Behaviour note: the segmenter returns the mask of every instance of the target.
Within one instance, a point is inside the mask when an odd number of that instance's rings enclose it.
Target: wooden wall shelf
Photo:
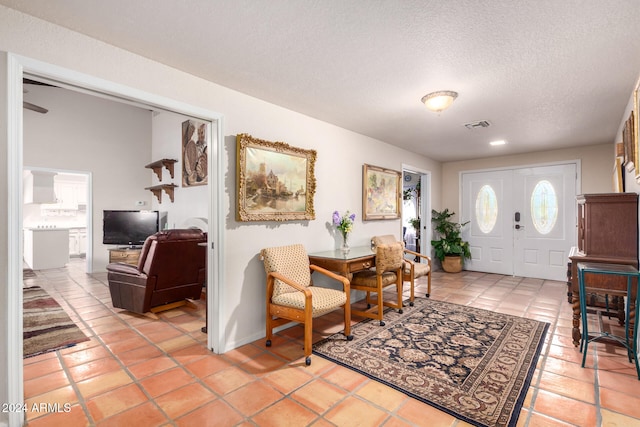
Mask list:
[[[160,182],[162,181],[162,167],[166,168],[169,172],[172,179],[174,178],[174,164],[178,161],[174,159],[162,159],[157,161],[156,161],[145,166],[145,167],[153,170],[157,176]]]
[[[150,190],[157,198],[159,203],[162,203],[162,191],[164,190],[170,198],[171,202],[174,203],[174,189],[178,186],[174,184],[162,184],[164,185],[159,185],[145,188],[146,190]]]

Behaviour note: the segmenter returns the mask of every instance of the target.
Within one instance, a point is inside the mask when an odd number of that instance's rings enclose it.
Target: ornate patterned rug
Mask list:
[[[403,315],[392,309],[385,313],[385,327],[370,318],[352,327],[354,339],[348,342],[342,333],[335,334],[315,344],[313,353],[361,373],[450,414],[459,419],[476,426],[515,426],[535,368],[549,324],[538,321],[430,299],[416,298],[414,307],[405,307]]]
[[[38,286],[23,288],[23,357],[26,358],[72,346],[89,339],[75,324],[60,305],[44,290]]]

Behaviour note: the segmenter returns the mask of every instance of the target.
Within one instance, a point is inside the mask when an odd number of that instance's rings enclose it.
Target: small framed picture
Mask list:
[[[370,165],[364,163],[363,170],[363,220],[376,220],[397,219],[401,217],[401,172]]]

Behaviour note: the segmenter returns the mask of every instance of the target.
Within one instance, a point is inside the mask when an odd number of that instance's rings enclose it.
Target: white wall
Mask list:
[[[434,189],[431,193],[432,200],[439,202],[440,176],[439,163],[389,145],[245,95],[59,27],[0,6],[0,49],[104,79],[221,114],[224,139],[221,153],[224,171],[223,192],[224,247],[220,248],[224,255],[223,266],[225,279],[221,286],[221,321],[225,328],[227,343],[223,351],[264,336],[265,274],[257,253],[264,247],[300,242],[311,252],[339,246],[330,224],[333,210],[350,210],[357,214],[356,225],[351,241],[353,245],[368,244],[371,235],[378,234],[400,233],[400,221],[375,221],[366,223],[361,222],[362,186],[362,165],[366,163],[401,171],[403,162],[432,173]],[[281,223],[272,222],[254,223],[239,223],[235,221],[236,181],[235,136],[239,133],[248,133],[261,139],[284,142],[300,148],[318,150],[316,169],[317,189],[315,197],[316,220]],[[150,179],[152,172],[137,166],[144,175],[140,180]],[[140,165],[151,160],[146,152],[140,154]],[[201,209],[199,204],[190,202],[194,210]],[[181,193],[188,191],[178,187],[176,197]],[[154,156],[162,153],[154,147]],[[207,196],[198,202],[206,204]],[[4,134],[0,142],[6,144]]]
[[[150,209],[152,194],[143,188],[151,186],[153,172],[143,166],[151,162],[151,111],[113,101],[60,88],[27,85],[29,101],[50,110],[46,115],[24,109],[24,166],[88,172],[92,173],[93,207],[93,271],[104,271],[108,260],[108,247],[102,244],[102,218],[104,209],[139,209],[135,201],[146,201],[146,209]]]

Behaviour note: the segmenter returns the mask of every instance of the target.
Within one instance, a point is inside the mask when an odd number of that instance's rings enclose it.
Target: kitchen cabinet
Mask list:
[[[54,189],[54,178],[57,173],[43,171],[29,170],[25,170],[23,173],[23,201],[25,204],[56,203],[56,197]]]
[[[24,260],[29,267],[34,270],[57,268],[63,268],[69,261],[69,229],[63,228],[31,228],[24,230]]]
[[[71,228],[69,231],[69,255],[73,257],[78,257],[86,255],[86,243],[87,239],[86,228]]]

